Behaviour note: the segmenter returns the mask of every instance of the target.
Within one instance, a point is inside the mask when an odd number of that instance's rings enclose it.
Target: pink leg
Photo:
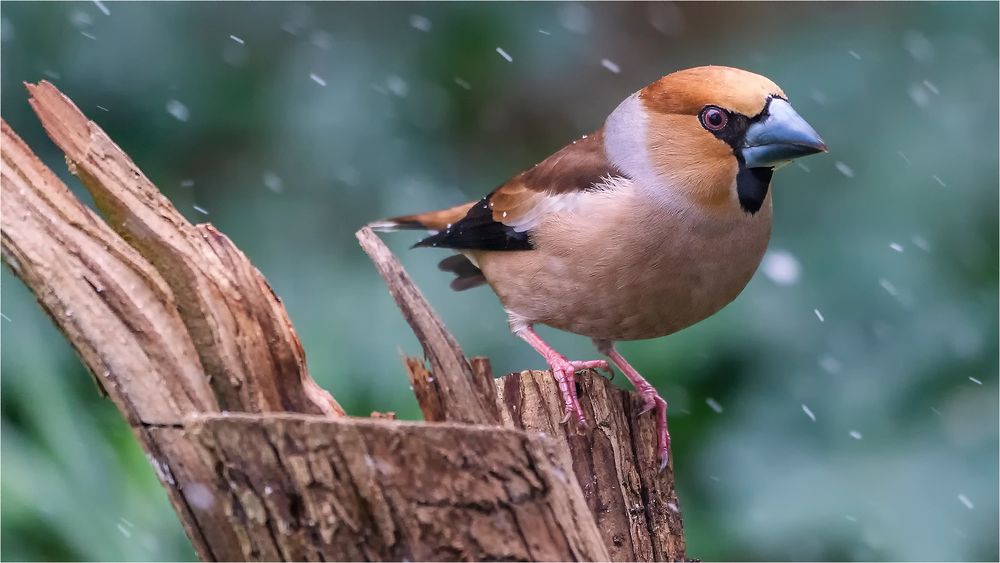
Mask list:
[[[633,385],[644,401],[644,407],[640,415],[655,409],[658,436],[657,445],[657,450],[661,471],[665,468],[668,462],[670,437],[667,427],[666,412],[667,405],[665,401],[651,384],[635,370],[615,348],[611,342],[595,340],[595,344],[600,352],[608,356],[616,366],[620,369]]]
[[[570,361],[557,352],[541,339],[530,325],[514,333],[524,340],[543,356],[557,382],[564,401],[564,417],[562,422],[568,422],[575,414],[578,430],[586,428],[587,423],[576,393],[575,380],[575,371],[589,369],[602,369],[612,373],[607,361],[602,360],[586,361]]]

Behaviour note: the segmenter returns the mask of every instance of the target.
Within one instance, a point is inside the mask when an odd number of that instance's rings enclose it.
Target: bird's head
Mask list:
[[[628,143],[646,150],[641,163],[670,190],[678,190],[701,205],[722,210],[740,209],[753,214],[763,205],[774,168],[799,157],[826,151],[827,147],[810,125],[793,109],[784,93],[774,82],[760,75],[729,67],[705,66],[674,72],[647,86],[620,106],[616,113],[637,113],[608,126],[626,126],[643,137],[642,142]]]

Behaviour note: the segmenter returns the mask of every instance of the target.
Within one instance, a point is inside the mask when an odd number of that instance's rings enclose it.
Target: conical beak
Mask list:
[[[747,129],[745,146],[741,151],[745,164],[749,168],[758,168],[773,167],[800,157],[827,151],[827,146],[812,127],[797,113],[787,101],[774,97],[769,103],[767,116],[761,121],[753,124]]]

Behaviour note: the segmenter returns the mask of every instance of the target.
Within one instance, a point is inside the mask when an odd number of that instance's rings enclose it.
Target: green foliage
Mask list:
[[[624,344],[624,352],[666,395],[690,555],[706,559],[996,559],[998,555],[997,3],[605,4],[107,3],[110,16],[91,3],[7,3],[2,14],[2,115],[57,172],[68,178],[63,161],[31,115],[20,82],[49,78],[122,146],[191,220],[211,220],[246,252],[283,297],[304,343],[313,373],[354,415],[395,409],[405,419],[419,416],[399,363],[397,346],[413,354],[419,348],[352,235],[367,220],[471,200],[580,134],[591,131],[625,95],[670,70],[708,63],[745,67],[775,79],[832,150],[775,173],[773,248],[791,253],[801,270],[795,284],[780,285],[761,272],[735,303],[707,322],[665,339]],[[190,560],[194,555],[141,451],[110,403],[100,398],[71,350],[18,281],[5,271],[2,280],[2,559]],[[469,353],[490,355],[498,372],[543,365],[530,349],[509,335],[497,300],[483,288],[455,295],[435,267],[440,251],[405,251],[417,235],[401,234],[387,238]],[[562,350],[581,359],[594,354],[585,339],[546,331]],[[605,57],[621,66],[617,75],[601,65]],[[510,64],[494,51],[500,45],[514,58]]]

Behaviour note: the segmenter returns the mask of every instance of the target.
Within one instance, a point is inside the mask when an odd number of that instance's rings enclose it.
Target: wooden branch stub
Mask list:
[[[157,271],[134,249],[121,240],[99,217],[79,202],[62,181],[44,165],[2,119],[2,149],[0,225],[3,256],[11,271],[33,289],[42,307],[49,313],[110,398],[116,403],[131,424],[177,424],[186,413],[219,411],[203,372],[196,350],[176,309],[171,291]],[[107,342],[114,342],[115,354],[107,351]]]
[[[452,424],[431,425],[393,421],[324,418],[295,415],[242,415],[196,419],[188,429],[203,447],[207,461],[218,469],[215,482],[203,500],[225,504],[239,551],[225,551],[233,545],[212,546],[216,558],[263,560],[492,560],[599,561],[608,557],[573,476],[560,469],[550,442],[516,430]]]
[[[47,81],[26,85],[31,97],[29,101],[49,136],[64,152],[71,171],[79,177],[112,227],[153,265],[172,290],[178,310],[223,409],[250,412],[283,411],[336,415],[344,413],[333,398],[314,384],[306,368],[303,351],[282,304],[258,270],[228,238],[208,224],[193,226],[183,217],[123,151],[96,124],[88,120],[72,102]]]
[[[499,424],[499,416],[493,399],[493,391],[483,378],[475,374],[453,336],[445,327],[419,290],[391,252],[372,230],[366,227],[355,233],[360,245],[369,256],[387,285],[392,296],[423,347],[425,356],[430,365],[430,372],[417,370],[406,361],[413,387],[419,399],[424,398],[431,410],[424,413],[427,420],[444,420],[480,424]],[[422,379],[417,377],[420,372],[425,375]],[[433,377],[425,377],[431,372]]]
[[[576,474],[612,561],[685,561],[685,547],[682,522],[675,490],[672,464],[660,473],[656,450],[655,419],[650,413],[636,417],[639,407],[632,395],[592,371],[577,373],[577,386],[589,428],[582,436],[572,426],[561,423],[564,415],[561,396],[554,378],[546,371],[526,371],[508,375],[497,381],[498,401],[504,425],[545,434],[554,438],[563,461]]]

